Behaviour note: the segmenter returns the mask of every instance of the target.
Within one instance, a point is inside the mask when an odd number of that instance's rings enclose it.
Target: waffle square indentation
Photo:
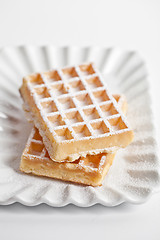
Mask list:
[[[55,84],[50,86],[50,90],[54,97],[55,97],[68,93],[67,89],[66,88],[63,83],[58,83],[60,84]]]
[[[34,86],[44,84],[44,82],[41,76],[42,75],[38,73],[33,75],[31,76],[33,77],[29,77],[29,81],[32,86]]]
[[[55,101],[49,100],[51,101],[47,101],[41,102],[41,105],[44,112],[47,113],[57,112],[57,108],[54,102]]]
[[[65,79],[69,79],[77,77],[79,77],[77,72],[76,71],[75,67],[70,67],[68,68],[63,68],[62,70],[63,76]]]
[[[85,118],[89,121],[90,120],[92,120],[100,118],[100,116],[96,108],[94,107],[90,108],[88,108],[83,110],[84,114],[85,114]]]
[[[82,138],[91,136],[91,134],[87,126],[85,124],[83,125],[74,126],[73,129],[75,133],[77,139],[81,139]]]
[[[73,137],[71,133],[68,128],[61,128],[63,129],[58,129],[54,130],[57,135],[58,140],[59,142],[67,140],[69,140],[73,139]]]
[[[85,88],[81,80],[76,80],[78,81],[74,80],[76,81],[71,81],[69,84],[69,86],[70,92],[74,93],[85,90]]]
[[[94,91],[93,94],[95,98],[95,100],[99,103],[106,101],[109,101],[110,100],[106,92],[106,90],[100,90],[98,91]]]
[[[110,119],[107,121],[110,123],[112,131],[119,131],[120,130],[128,128],[127,127],[125,123],[124,122],[121,117],[118,117]]]
[[[66,110],[73,108],[75,108],[75,105],[72,99],[70,98],[72,97],[66,97],[62,98],[59,98],[58,100],[61,106],[61,109]]]
[[[105,117],[114,116],[112,115],[118,114],[118,112],[113,104],[114,103],[109,103],[107,104],[107,103],[101,106],[100,107]]]
[[[104,86],[103,85],[100,80],[98,76],[94,76],[96,77],[93,77],[86,79],[86,81],[90,89],[94,89],[100,87]]]
[[[83,120],[79,112],[77,111],[74,111],[66,113],[66,116],[70,124],[73,124],[79,122],[83,122]]]
[[[104,122],[105,121],[96,121],[98,122],[91,123],[91,125],[93,129],[94,135],[99,135],[104,134],[109,132],[109,129]]]
[[[43,74],[46,80],[46,82],[51,83],[58,81],[62,80],[61,79],[61,78],[57,70],[51,70],[53,71],[46,72]]]
[[[95,155],[88,155],[84,158],[82,158],[84,159],[79,161],[82,161],[84,166],[86,166],[96,169],[98,169],[100,165],[100,160],[101,158],[99,154],[99,156]]]
[[[40,99],[46,98],[50,97],[50,95],[46,87],[36,87],[38,88],[34,88],[35,94],[36,92],[36,96]]]
[[[41,137],[37,128],[35,128],[35,131],[33,137],[34,140],[42,141],[42,137]]]
[[[65,125],[65,123],[60,114],[54,114],[56,115],[49,116],[47,117],[49,121],[51,126],[53,127],[62,126],[60,125]]]
[[[81,75],[86,76],[90,75],[95,73],[95,71],[92,65],[93,64],[83,64],[79,66],[79,67],[81,74]]]
[[[81,106],[85,106],[93,104],[93,103],[88,93],[84,94],[80,94],[75,98],[78,100],[78,104]]]
[[[28,152],[28,154],[33,155],[40,156],[42,152],[44,146],[42,146],[44,145],[39,143],[33,142],[31,142]]]

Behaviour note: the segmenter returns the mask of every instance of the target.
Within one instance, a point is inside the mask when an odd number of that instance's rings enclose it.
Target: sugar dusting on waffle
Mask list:
[[[108,171],[110,166],[111,165],[115,155],[115,153],[109,154],[100,154],[92,156],[90,155],[80,158],[74,162],[70,163],[57,163],[51,160],[47,151],[43,143],[42,137],[40,136],[39,131],[34,127],[32,130],[24,151],[22,155],[20,170],[27,173],[33,173],[37,175],[48,176],[53,178],[57,178],[81,183],[90,185],[95,186],[101,185],[102,181],[104,177]],[[114,97],[117,101],[118,105],[125,114],[126,111],[126,100],[123,96],[119,95],[115,95]],[[27,106],[25,106],[27,112],[28,110]]]
[[[103,82],[101,75],[92,63],[76,66],[63,68],[36,75],[27,81],[27,85],[34,99],[35,103],[39,110],[43,120],[47,125],[56,142],[61,143],[65,142],[69,143],[79,141],[79,144],[83,140],[99,139],[113,135],[122,134],[131,131],[125,118],[115,100],[106,88]],[[86,156],[86,154],[96,154],[102,152],[115,151],[115,148],[121,147],[119,142],[119,146],[102,147],[102,149],[94,147],[93,149],[83,150],[78,153],[71,153],[69,156],[69,160],[73,161],[80,156]],[[40,127],[36,120],[34,119],[36,127]],[[41,135],[44,137],[43,131],[40,131]]]

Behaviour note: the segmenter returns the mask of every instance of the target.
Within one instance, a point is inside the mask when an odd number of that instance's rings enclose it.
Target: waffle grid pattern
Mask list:
[[[40,134],[39,134],[37,129],[32,129],[32,131],[30,137],[28,141],[28,146],[27,153],[33,156],[38,157],[42,159],[46,158],[50,158],[49,157],[48,153],[44,145],[41,137]]]
[[[30,159],[32,158],[37,159],[44,161],[46,160],[50,160],[49,154],[48,153],[43,143],[43,141],[37,129],[34,127],[32,130],[29,138],[24,152],[23,155]],[[71,163],[57,163],[60,164],[65,164],[66,168],[72,166],[72,168],[78,167],[80,168],[82,167],[89,170],[89,169],[93,171],[99,171],[103,170],[103,167],[105,163],[106,158],[100,155],[99,157],[97,154],[96,161],[93,161],[93,157],[92,159],[88,158],[81,158]],[[53,163],[52,159],[51,162],[52,163]]]
[[[106,89],[99,73],[96,69],[93,64],[85,64],[79,66],[59,69],[41,74],[39,74],[37,78],[31,79],[28,83],[30,90],[33,94],[36,104],[38,107],[45,122],[58,142],[76,140],[80,140],[84,138],[93,138],[115,134],[126,131],[128,130],[128,126],[118,107],[116,102]]]

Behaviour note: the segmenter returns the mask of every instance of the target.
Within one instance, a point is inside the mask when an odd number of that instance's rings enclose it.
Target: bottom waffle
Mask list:
[[[21,171],[27,173],[31,173],[35,175],[42,176],[64,180],[93,186],[97,186],[101,185],[103,180],[112,164],[113,160],[115,156],[115,153],[107,153],[95,155],[89,155],[85,157],[81,157],[77,160],[71,163],[66,162],[60,163],[54,161],[50,159],[47,150],[46,150],[41,137],[37,129],[34,127],[32,130],[25,148],[22,155],[21,159],[20,168]],[[114,95],[115,98],[123,112],[126,113],[127,108],[127,104],[124,96]]]

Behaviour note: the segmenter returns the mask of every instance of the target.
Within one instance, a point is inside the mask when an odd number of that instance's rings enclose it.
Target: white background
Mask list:
[[[159,93],[160,83],[160,1],[152,0],[121,0],[117,1],[91,0],[56,0],[25,0],[0,0],[0,47],[30,44],[38,45],[51,44],[58,46],[70,45],[87,46],[93,46],[97,45],[110,47],[115,46],[130,50],[137,50],[146,61],[150,75],[151,86],[153,101],[154,113],[157,126],[157,137],[160,137],[159,127],[160,117],[159,103],[160,99]],[[36,207],[26,207],[19,204],[15,204],[10,206],[0,206],[0,239],[4,240],[13,239],[40,239],[88,239],[131,239],[160,240],[160,193],[158,193],[142,205],[135,206],[126,204],[113,208],[107,208],[99,205],[89,208],[79,208],[74,206],[70,206],[62,208],[53,208],[43,205]]]

